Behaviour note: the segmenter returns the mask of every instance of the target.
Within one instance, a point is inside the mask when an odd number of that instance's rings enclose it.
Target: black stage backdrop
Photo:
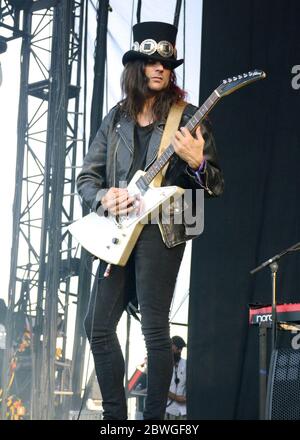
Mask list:
[[[300,81],[292,71],[293,66],[300,65],[300,1],[264,0],[204,0],[201,84],[201,104],[224,78],[256,68],[264,70],[267,74],[267,79],[257,82],[222,99],[210,114],[225,179],[225,192],[220,199],[206,199],[204,234],[193,243],[189,320],[188,401],[188,419],[257,419],[259,396],[258,373],[258,328],[247,326],[248,304],[255,302],[271,303],[271,281],[268,267],[253,277],[248,272],[263,261],[300,240],[300,171],[300,88],[293,88],[292,81],[299,87]],[[278,278],[278,302],[300,302],[300,252],[283,257],[280,263]]]

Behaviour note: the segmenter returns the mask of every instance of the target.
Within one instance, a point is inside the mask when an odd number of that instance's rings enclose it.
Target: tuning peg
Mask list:
[[[253,72],[249,71],[248,74],[250,77],[253,76]]]
[[[237,79],[237,77],[235,75],[233,78],[233,81],[236,81]]]
[[[227,84],[227,80],[223,80],[223,84]]]
[[[238,79],[242,79],[243,77],[240,73],[238,76]]]
[[[246,78],[248,77],[248,74],[247,73],[243,73],[243,77]]]
[[[232,82],[232,78],[228,78],[227,80],[229,84],[230,83]]]

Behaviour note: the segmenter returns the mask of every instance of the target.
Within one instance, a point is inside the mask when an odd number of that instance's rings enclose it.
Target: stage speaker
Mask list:
[[[291,346],[287,347],[276,348],[272,353],[270,363],[270,367],[268,381],[266,408],[266,420],[300,420],[300,349],[295,349]]]

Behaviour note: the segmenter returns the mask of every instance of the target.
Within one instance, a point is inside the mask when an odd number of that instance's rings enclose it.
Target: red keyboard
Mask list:
[[[263,323],[272,323],[272,305],[255,305],[251,304],[249,307],[249,324],[253,325]],[[277,305],[276,309],[277,313],[277,318],[278,322],[294,322],[292,323],[300,322],[300,303],[291,303],[289,304],[283,304]]]

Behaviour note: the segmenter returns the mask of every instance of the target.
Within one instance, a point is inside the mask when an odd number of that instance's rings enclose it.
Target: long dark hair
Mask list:
[[[138,60],[127,63],[123,71],[121,79],[121,85],[123,96],[121,109],[126,113],[135,121],[137,121],[137,116],[142,110],[147,99],[154,96],[154,100],[152,108],[153,118],[155,120],[161,120],[166,118],[172,104],[180,101],[184,99],[186,95],[186,92],[179,88],[176,83],[176,76],[175,71],[171,70],[170,80],[167,88],[159,92],[150,93],[147,84],[147,79],[144,72],[145,62],[146,61]]]

